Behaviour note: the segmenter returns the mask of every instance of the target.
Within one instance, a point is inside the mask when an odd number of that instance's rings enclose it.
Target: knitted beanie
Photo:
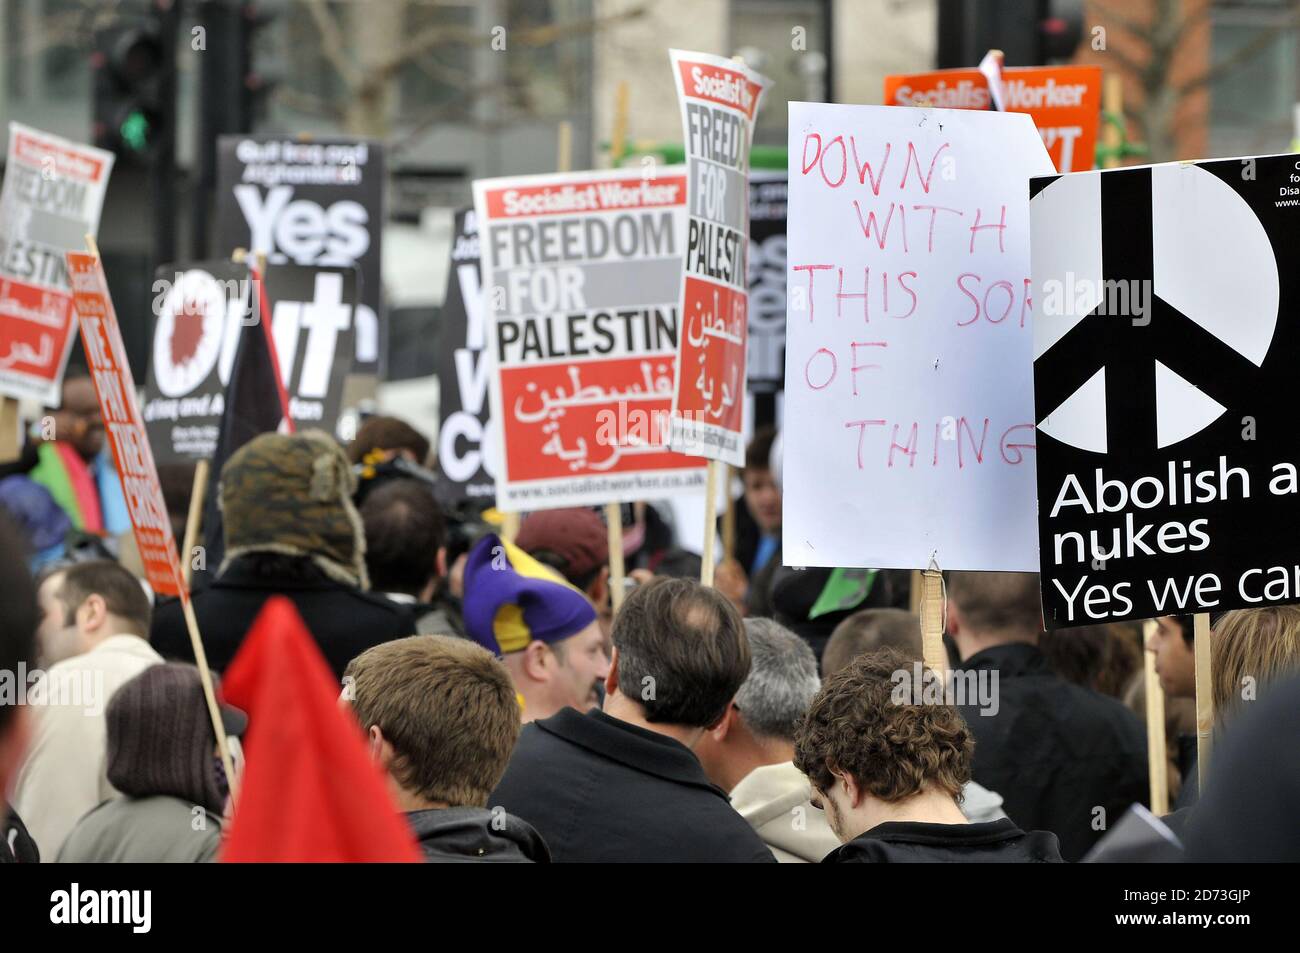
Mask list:
[[[316,430],[290,435],[263,432],[231,455],[221,472],[220,503],[224,519],[226,553],[222,569],[233,559],[256,551],[310,558],[329,578],[365,589],[370,588],[364,560],[364,529],[351,497],[355,489],[355,479],[343,451],[327,433]]]
[[[216,743],[198,669],[190,665],[166,663],[152,666],[121,686],[113,695],[106,709],[107,747],[107,776],[110,783],[124,794],[136,797],[171,795],[220,815],[225,801],[219,785],[215,755]]]

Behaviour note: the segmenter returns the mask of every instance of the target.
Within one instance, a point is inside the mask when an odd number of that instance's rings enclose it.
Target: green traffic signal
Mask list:
[[[129,148],[136,152],[144,152],[149,144],[150,123],[143,111],[137,109],[131,111],[123,121],[119,129],[122,140]]]

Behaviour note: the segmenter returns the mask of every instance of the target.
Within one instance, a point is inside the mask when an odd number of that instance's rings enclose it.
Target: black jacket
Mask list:
[[[397,638],[416,634],[412,610],[376,594],[350,587],[327,577],[313,567],[294,577],[278,576],[271,579],[257,572],[256,556],[238,558],[204,590],[194,593],[192,600],[209,665],[220,672],[229,665],[267,598],[280,593],[292,600],[335,675],[340,679],[348,662],[369,647]],[[191,645],[179,599],[159,605],[153,616],[150,641],[156,650],[166,658],[193,662]]]
[[[1221,737],[1216,740],[1206,785],[1188,821],[1186,841],[1190,859],[1196,862],[1231,863],[1300,863],[1300,825],[1296,817],[1300,791],[1300,676],[1261,686],[1258,700],[1247,704],[1244,711],[1231,716]]]
[[[428,863],[484,862],[495,863],[550,863],[550,855],[545,843],[535,829],[523,821],[504,812],[472,807],[454,807],[407,812],[406,816]]]
[[[1056,836],[1044,831],[1023,832],[1009,819],[1003,818],[995,821],[971,824],[945,824],[914,822],[886,822],[876,826],[827,855],[822,863],[906,863],[929,862],[983,863],[1063,863]]]
[[[1020,643],[996,646],[975,654],[960,667],[964,670],[998,671],[997,714],[981,716],[978,704],[960,706],[975,738],[973,780],[1003,796],[1005,813],[1022,829],[1051,831],[1059,837],[1061,854],[1068,861],[1077,861],[1136,802],[1146,803],[1149,793],[1145,730],[1138,718],[1116,699],[1068,682],[1051,672],[1038,647]],[[1104,808],[1104,819],[1095,809]]]
[[[553,717],[524,726],[504,777],[489,802],[525,819],[542,834],[555,862],[774,862],[774,857],[749,824],[729,805],[727,795],[708,780],[694,753],[674,739],[610,717],[596,708],[585,715],[566,708]]]
[[[40,857],[38,848],[18,814],[0,800],[0,863],[40,863]]]

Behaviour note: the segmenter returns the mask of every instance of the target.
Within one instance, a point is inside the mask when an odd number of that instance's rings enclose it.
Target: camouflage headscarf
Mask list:
[[[343,451],[328,434],[314,429],[293,435],[264,432],[233,454],[222,469],[219,498],[224,520],[226,555],[222,569],[234,558],[250,553],[267,552],[309,557],[327,576],[367,590],[369,585],[364,558],[364,532],[359,515],[351,500],[356,482]]]

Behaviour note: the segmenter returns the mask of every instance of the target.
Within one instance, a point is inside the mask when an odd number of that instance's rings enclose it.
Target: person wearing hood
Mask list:
[[[348,702],[366,734],[371,755],[385,772],[393,800],[404,813],[428,862],[550,862],[550,853],[540,835],[528,824],[498,808],[488,809],[488,798],[504,772],[521,728],[519,703],[507,669],[486,650],[466,640],[448,636],[414,636],[371,647],[348,664],[343,699]]]
[[[195,666],[171,663],[154,665],[120,687],[106,708],[108,780],[122,795],[103,802],[79,820],[60,848],[56,860],[61,863],[193,863],[214,861],[221,842],[222,823],[228,792],[200,676]],[[242,733],[247,720],[239,710],[222,704],[223,725],[229,738]]]
[[[954,705],[898,701],[895,695],[901,679],[914,671],[911,657],[897,650],[887,649],[858,657],[828,679],[811,706],[795,738],[794,764],[811,782],[814,806],[823,808],[828,825],[843,845],[824,858],[823,863],[959,862],[964,863],[1058,863],[1062,860],[1056,835],[1048,832],[1020,830],[1009,818],[972,824],[961,811],[962,790],[971,777],[972,732]],[[939,677],[928,669],[925,677]]]
[[[286,595],[295,605],[337,678],[352,658],[373,645],[416,633],[412,610],[369,591],[363,525],[353,502],[354,478],[344,454],[330,436],[318,430],[294,434],[262,433],[235,452],[222,469],[219,492],[224,527],[225,557],[212,584],[191,598],[210,665],[219,672],[228,666],[266,600],[276,594]],[[166,658],[193,661],[190,640],[179,599],[160,605],[155,613],[150,642]]]

